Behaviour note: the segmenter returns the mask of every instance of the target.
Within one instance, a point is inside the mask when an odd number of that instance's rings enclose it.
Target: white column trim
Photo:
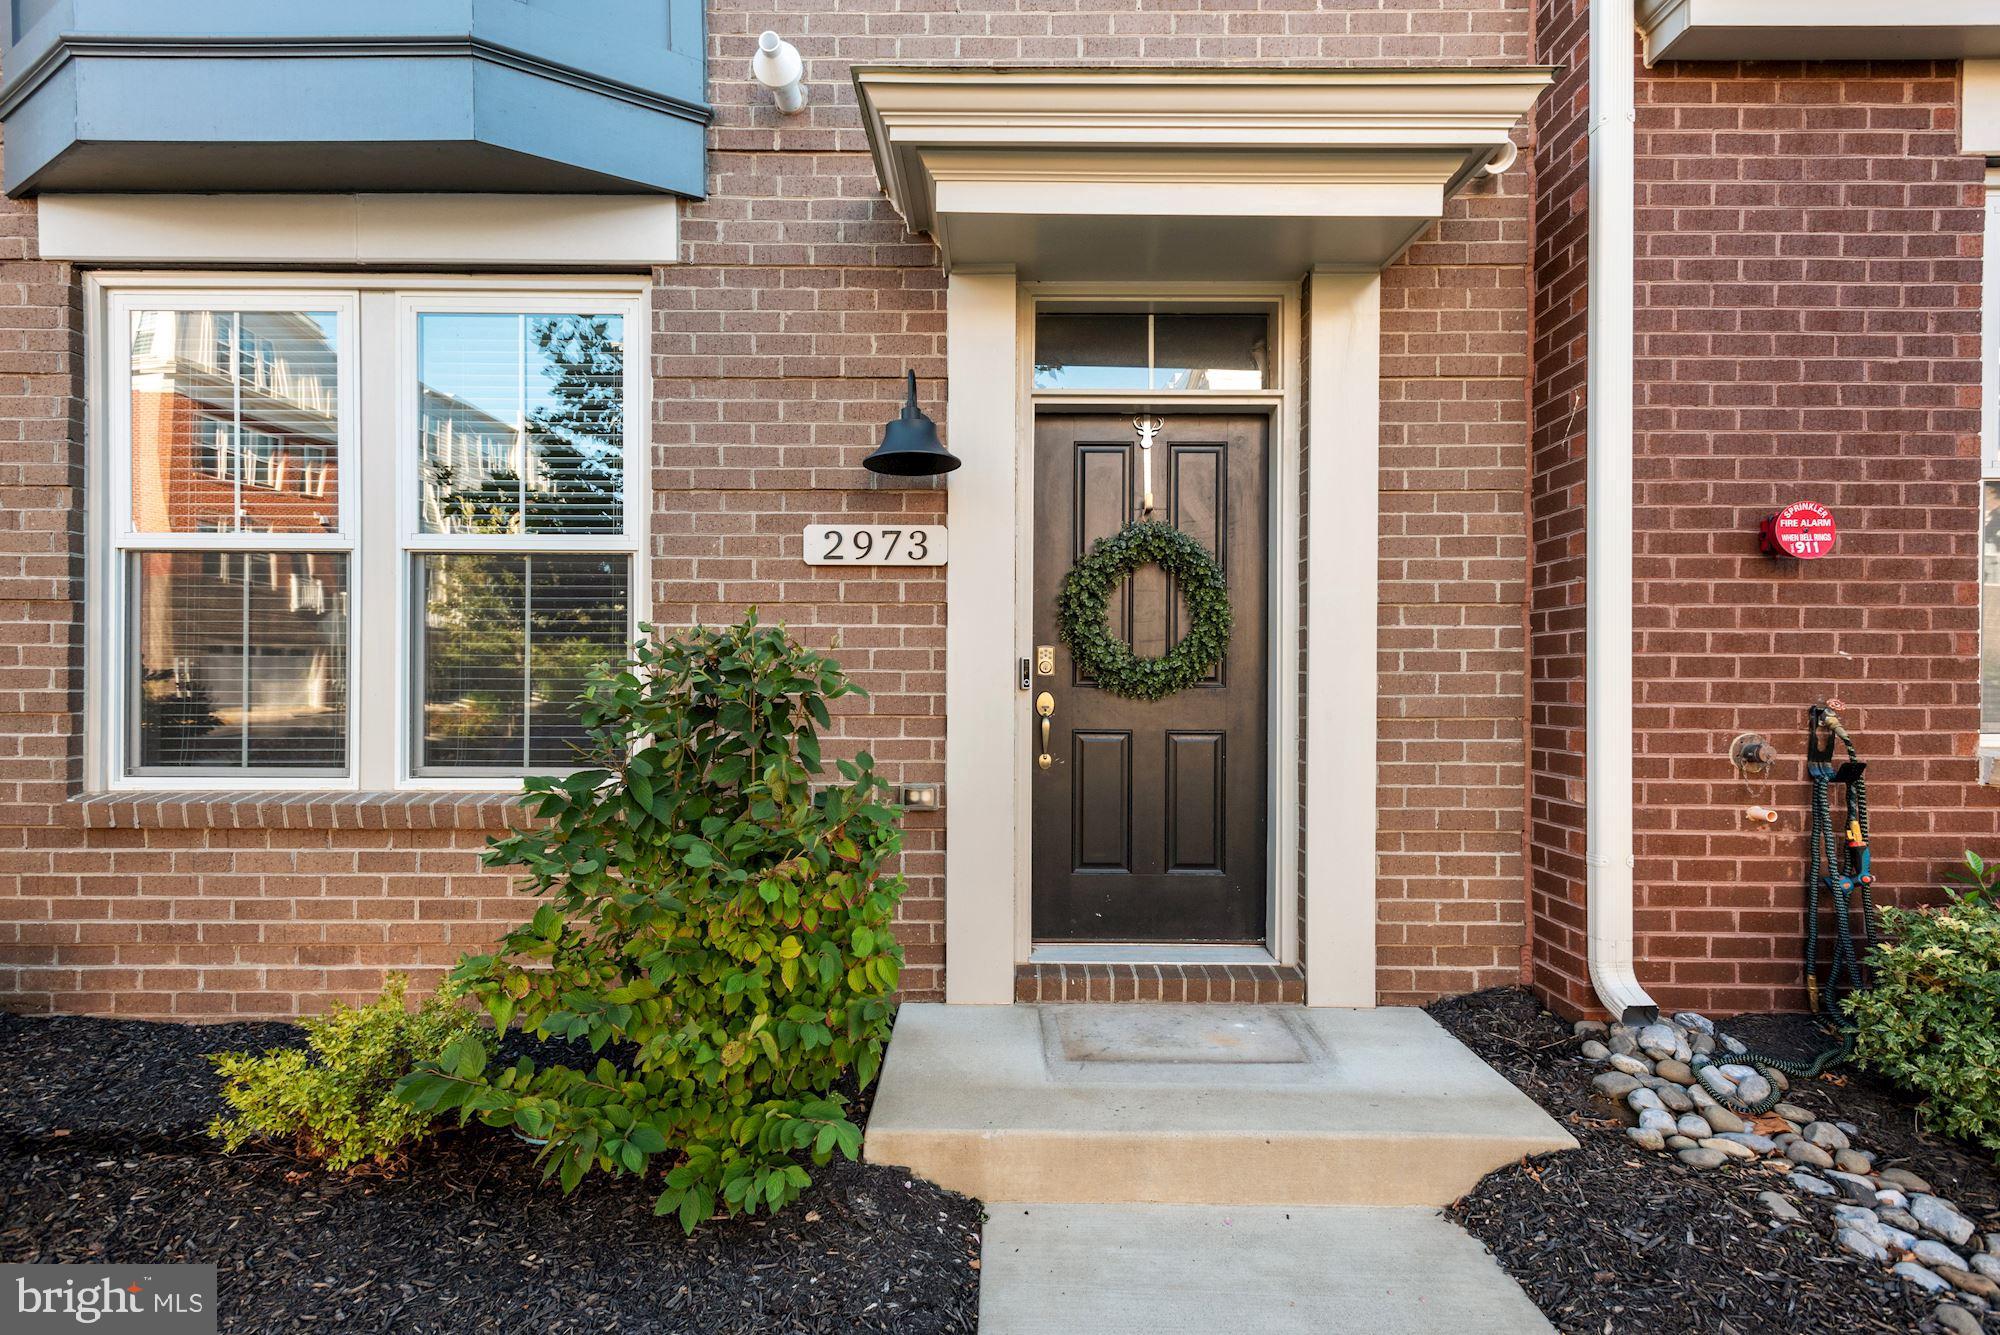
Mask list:
[[[1306,1001],[1309,1006],[1373,1007],[1376,996],[1376,872],[1378,689],[1380,366],[1380,274],[1316,271],[1310,276],[1307,387],[1306,621],[1304,863]]]
[[[951,1003],[1012,1004],[1018,903],[1024,899],[1028,810],[1023,791],[1016,675],[1020,554],[1017,521],[1024,479],[1019,457],[1022,392],[1017,353],[1017,283],[1013,269],[955,270],[947,280],[947,438],[962,467],[947,477],[950,559],[946,567],[945,999]]]

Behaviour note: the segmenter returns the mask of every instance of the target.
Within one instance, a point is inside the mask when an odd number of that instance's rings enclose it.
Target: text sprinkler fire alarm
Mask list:
[[[1790,504],[1764,520],[1760,528],[1761,548],[1766,555],[1783,555],[1803,560],[1818,559],[1831,553],[1837,540],[1837,525],[1829,509],[1817,501],[1799,501]]]

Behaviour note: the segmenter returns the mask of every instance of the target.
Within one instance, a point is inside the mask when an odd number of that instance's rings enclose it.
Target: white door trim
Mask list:
[[[1364,1007],[1374,1003],[1376,642],[1379,402],[1379,275],[1317,272],[1310,276],[1311,338],[1302,341],[1296,285],[1250,285],[1280,302],[1283,384],[1274,400],[1273,541],[1272,951],[1281,963],[1298,960],[1294,885],[1305,898],[1307,1003]],[[1019,690],[1017,662],[1032,653],[1032,396],[1030,346],[1033,298],[1059,289],[1024,290],[1012,269],[953,269],[947,285],[947,430],[963,466],[947,480],[953,558],[947,568],[945,939],[948,1003],[1011,1004],[1016,964],[1030,960],[1029,886],[1031,803],[1025,747],[1028,694]],[[1322,468],[1300,479],[1300,376],[1315,413],[1304,444]],[[1324,536],[1300,556],[1302,493]],[[1130,287],[1064,285],[1060,295],[1140,295]],[[1312,664],[1302,691],[1307,724],[1302,776],[1297,662]],[[1153,286],[1144,295],[1191,295],[1198,289]],[[1307,575],[1302,619],[1295,573],[1303,565]],[[1205,284],[1200,295],[1223,295],[1225,288]],[[1304,876],[1296,860],[1307,842]]]

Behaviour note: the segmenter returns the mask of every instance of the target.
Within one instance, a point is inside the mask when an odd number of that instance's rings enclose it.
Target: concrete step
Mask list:
[[[901,1166],[942,1185],[989,1202],[1439,1206],[1454,1200],[1491,1170],[1526,1155],[1575,1147],[1568,1133],[1419,1010],[1211,1006],[955,1006],[903,1005],[867,1129],[864,1154],[868,1161]]]
[[[1549,1335],[1552,1326],[1478,1242],[1431,1210],[1419,1208],[1015,1204],[990,1208],[982,1239],[980,1335],[1216,1335],[1435,1335],[1441,1331],[1480,1335]]]

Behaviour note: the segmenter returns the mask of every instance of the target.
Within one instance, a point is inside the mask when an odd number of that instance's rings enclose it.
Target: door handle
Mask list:
[[[1051,719],[1055,703],[1051,693],[1044,691],[1039,694],[1035,703],[1036,712],[1040,720],[1040,748],[1037,760],[1038,767],[1043,770],[1051,769],[1053,761],[1049,750],[1052,724]]]

